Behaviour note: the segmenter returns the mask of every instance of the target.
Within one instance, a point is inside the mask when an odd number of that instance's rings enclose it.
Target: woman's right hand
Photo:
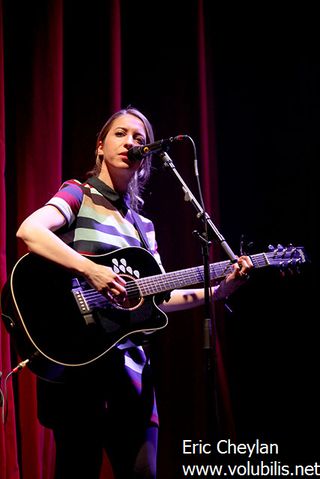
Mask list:
[[[98,291],[108,297],[117,297],[119,300],[126,297],[125,280],[110,268],[106,266],[97,264],[87,257],[80,254],[71,248],[58,237],[54,232],[65,225],[65,219],[58,209],[50,205],[46,205],[33,213],[24,221],[17,232],[17,236],[25,242],[29,250],[61,265],[68,269],[73,271],[82,276]]]
[[[84,275],[87,281],[99,292],[107,296],[111,295],[117,297],[126,297],[126,288],[125,290],[126,281],[122,277],[117,274],[109,267],[103,265],[97,264],[89,259],[88,260],[88,268],[85,269]]]

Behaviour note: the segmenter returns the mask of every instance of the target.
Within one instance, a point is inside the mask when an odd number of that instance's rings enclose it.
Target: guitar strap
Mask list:
[[[150,251],[150,247],[143,225],[142,221],[138,213],[137,214],[133,209],[130,210],[133,218],[135,228],[136,228],[138,232],[143,245],[146,250]]]
[[[135,211],[131,210],[132,215],[134,222],[134,224],[138,232],[145,249],[152,253],[151,249],[149,245],[148,241],[143,225],[142,221],[139,215]],[[165,296],[164,300],[168,302],[171,296],[171,293],[172,292],[168,291]]]

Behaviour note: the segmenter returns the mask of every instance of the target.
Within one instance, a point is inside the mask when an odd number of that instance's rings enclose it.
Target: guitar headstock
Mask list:
[[[299,270],[299,266],[307,262],[308,261],[305,252],[304,247],[297,247],[291,244],[285,247],[279,244],[275,247],[269,244],[269,250],[266,254],[270,266],[275,266],[279,268],[283,271],[288,269],[291,270]]]

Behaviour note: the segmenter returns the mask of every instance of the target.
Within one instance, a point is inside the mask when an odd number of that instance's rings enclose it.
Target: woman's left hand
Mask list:
[[[233,272],[229,275],[229,279],[247,279],[248,277],[249,272],[253,267],[252,261],[251,260],[249,256],[243,255],[238,258],[237,262],[233,266]]]

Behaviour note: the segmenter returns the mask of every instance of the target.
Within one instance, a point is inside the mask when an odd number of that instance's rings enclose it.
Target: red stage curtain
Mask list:
[[[185,21],[193,28],[185,29],[182,39],[177,32],[175,18],[181,22],[180,10],[175,11],[170,2],[158,12],[169,24],[159,21],[157,30],[146,11],[142,19],[138,6],[118,0],[99,2],[99,8],[89,4],[85,9],[77,4],[77,16],[68,2],[61,0],[49,0],[45,2],[32,1],[21,7],[18,20],[14,14],[16,1],[6,4],[4,23],[7,44],[0,44],[0,55],[6,54],[8,61],[1,63],[0,119],[1,151],[1,230],[0,235],[1,285],[6,279],[6,264],[12,265],[25,251],[24,245],[15,243],[15,232],[19,223],[31,212],[42,205],[58,188],[62,180],[90,168],[88,156],[93,156],[95,137],[99,127],[112,112],[129,103],[141,109],[154,120],[159,117],[155,126],[169,134],[168,128],[175,124],[198,136],[202,160],[201,172],[205,202],[209,212],[214,214],[215,221],[219,219],[216,156],[214,136],[214,111],[211,66],[208,62],[203,2],[193,1]],[[15,426],[13,391],[9,381],[9,413],[6,431],[1,425],[0,478],[19,479],[18,457],[22,479],[53,479],[54,445],[52,434],[38,423],[36,411],[35,376],[26,368],[19,375],[14,393],[17,415],[17,432]],[[1,368],[4,374],[10,370],[9,338],[1,324]],[[183,61],[189,58],[189,53],[182,50],[182,56],[171,56],[172,42],[177,42],[178,48],[186,44],[197,48],[190,57],[193,70]],[[179,252],[180,264],[184,268],[184,258],[194,263],[191,242],[186,241]],[[166,87],[170,91],[174,88],[176,115],[167,101]],[[225,386],[225,403],[229,403],[222,361],[219,356],[219,376]],[[168,394],[174,394],[175,373],[162,388]],[[144,29],[151,35],[161,31],[163,43],[149,41]],[[112,474],[106,456],[101,476],[111,478]],[[198,93],[189,105],[182,94],[184,90]],[[8,117],[7,135],[10,140],[5,150],[5,104]],[[201,328],[195,326],[194,344],[201,342]],[[170,370],[170,356],[163,355],[163,367]],[[189,232],[185,222],[179,225],[181,235]],[[166,76],[166,65],[169,61],[175,69]],[[12,205],[10,219],[6,218],[6,204]],[[158,216],[165,223],[167,214],[159,209]],[[162,464],[160,470],[174,471],[169,464]],[[174,79],[175,75],[186,83],[175,85]],[[150,64],[144,54],[145,48],[149,53]],[[198,409],[195,422],[202,416]],[[197,358],[197,366],[202,367],[201,359]],[[172,20],[165,12],[171,10]],[[193,394],[202,396],[198,389]],[[160,98],[157,92],[163,88]],[[207,418],[201,417],[203,425]],[[169,471],[164,477],[171,477]],[[5,166],[7,171],[5,184]]]
[[[2,28],[3,23],[2,10],[2,0],[0,3],[0,224],[0,291],[6,279],[6,199],[5,176],[5,107],[4,84],[4,58]],[[7,420],[5,426],[1,419],[0,426],[0,477],[4,479],[19,479],[19,471],[17,455],[17,447],[15,421],[15,417],[12,384],[9,379],[7,396],[8,400],[7,405]],[[5,329],[1,321],[0,328],[0,371],[3,375],[0,379],[0,388],[4,383],[4,378],[11,371],[10,348],[10,343],[8,334]]]
[[[215,128],[214,107],[214,81],[213,77],[212,66],[208,60],[211,56],[209,51],[212,46],[211,42],[207,42],[206,35],[205,9],[203,0],[198,0],[198,50],[199,84],[199,106],[200,116],[199,120],[200,130],[200,140],[202,156],[202,173],[201,182],[203,190],[203,197],[206,210],[215,225],[219,225],[220,221],[219,208],[219,194],[218,171]],[[227,430],[231,438],[235,433],[235,427],[233,421],[233,416],[227,376],[225,371],[222,346],[219,340],[223,341],[224,334],[223,330],[222,311],[213,311],[213,316],[212,321],[215,322],[219,319],[219,325],[213,325],[213,344],[217,365],[217,397],[220,398],[218,407],[219,413],[218,423],[222,430]],[[221,248],[210,248],[210,262],[217,261],[223,258]]]
[[[62,176],[62,105],[63,99],[62,84],[63,70],[62,1],[46,1],[34,19],[34,29],[28,40],[32,54],[32,62],[25,64],[24,78],[30,90],[25,92],[24,108],[16,111],[17,131],[17,140],[14,146],[15,170],[15,195],[17,208],[16,215],[18,225],[29,214],[44,203],[50,195],[56,191],[60,184]],[[21,469],[22,477],[38,479],[42,478],[51,479],[53,475],[54,444],[51,432],[44,429],[37,420],[36,407],[35,377],[28,369],[19,375],[17,392],[19,409],[18,415],[20,439]],[[23,246],[20,242],[18,248],[18,256],[26,252]]]

